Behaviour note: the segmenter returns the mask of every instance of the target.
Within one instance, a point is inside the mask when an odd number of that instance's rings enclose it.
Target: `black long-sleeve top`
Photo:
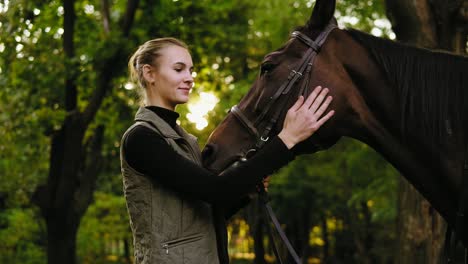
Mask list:
[[[278,137],[274,137],[252,158],[235,169],[228,171],[221,176],[215,174],[187,159],[178,154],[175,150],[166,143],[162,136],[144,126],[135,126],[128,134],[123,146],[126,160],[132,168],[150,177],[172,189],[198,199],[214,204],[237,201],[255,188],[256,184],[260,182],[262,178],[272,173],[293,159],[294,155]],[[149,106],[148,109],[154,112],[174,128],[179,114],[164,108]]]

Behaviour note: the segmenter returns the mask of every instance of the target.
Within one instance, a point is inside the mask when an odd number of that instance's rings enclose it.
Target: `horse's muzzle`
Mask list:
[[[201,154],[202,158],[202,163],[205,168],[209,168],[210,165],[214,162],[216,157],[216,153],[218,149],[217,145],[213,143],[208,143],[204,148]]]

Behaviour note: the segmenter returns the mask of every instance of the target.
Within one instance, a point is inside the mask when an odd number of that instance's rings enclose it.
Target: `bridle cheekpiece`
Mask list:
[[[308,49],[303,57],[303,58],[298,69],[293,69],[288,76],[287,80],[281,85],[274,95],[270,97],[268,102],[254,122],[250,121],[237,105],[235,105],[229,110],[243,126],[247,130],[250,135],[256,138],[256,142],[255,146],[247,151],[243,155],[239,155],[241,161],[246,161],[250,154],[254,153],[263,147],[270,137],[270,132],[277,122],[280,115],[283,109],[279,108],[275,109],[263,131],[260,134],[257,128],[260,124],[270,112],[270,108],[277,102],[282,95],[287,95],[294,86],[305,76],[307,77],[302,84],[299,94],[306,95],[308,91],[311,70],[316,57],[320,51],[321,48],[331,31],[337,27],[336,23],[333,19],[314,41],[303,33],[296,31],[292,32],[291,37],[299,40],[308,46]]]

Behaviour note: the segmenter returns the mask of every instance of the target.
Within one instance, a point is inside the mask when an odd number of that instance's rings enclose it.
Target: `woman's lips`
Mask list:
[[[185,92],[189,93],[191,89],[192,88],[177,88]]]

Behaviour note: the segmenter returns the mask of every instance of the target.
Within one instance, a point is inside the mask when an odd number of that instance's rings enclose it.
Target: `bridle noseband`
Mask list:
[[[299,40],[308,46],[308,48],[300,64],[299,68],[291,70],[286,81],[284,82],[269,100],[258,117],[252,123],[236,104],[229,110],[243,126],[247,130],[250,135],[257,139],[255,146],[239,156],[241,161],[247,160],[248,154],[253,153],[262,148],[263,146],[269,139],[271,131],[276,124],[281,113],[284,109],[277,107],[271,115],[270,113],[270,118],[262,132],[260,134],[257,128],[269,113],[273,105],[280,99],[281,95],[287,95],[294,86],[305,76],[307,76],[301,87],[299,94],[306,95],[308,91],[309,84],[312,66],[322,46],[333,29],[337,28],[335,20],[331,20],[324,30],[319,35],[314,41],[304,34],[298,31],[294,31],[291,35],[291,37]],[[318,150],[322,148],[321,146],[317,145]]]

